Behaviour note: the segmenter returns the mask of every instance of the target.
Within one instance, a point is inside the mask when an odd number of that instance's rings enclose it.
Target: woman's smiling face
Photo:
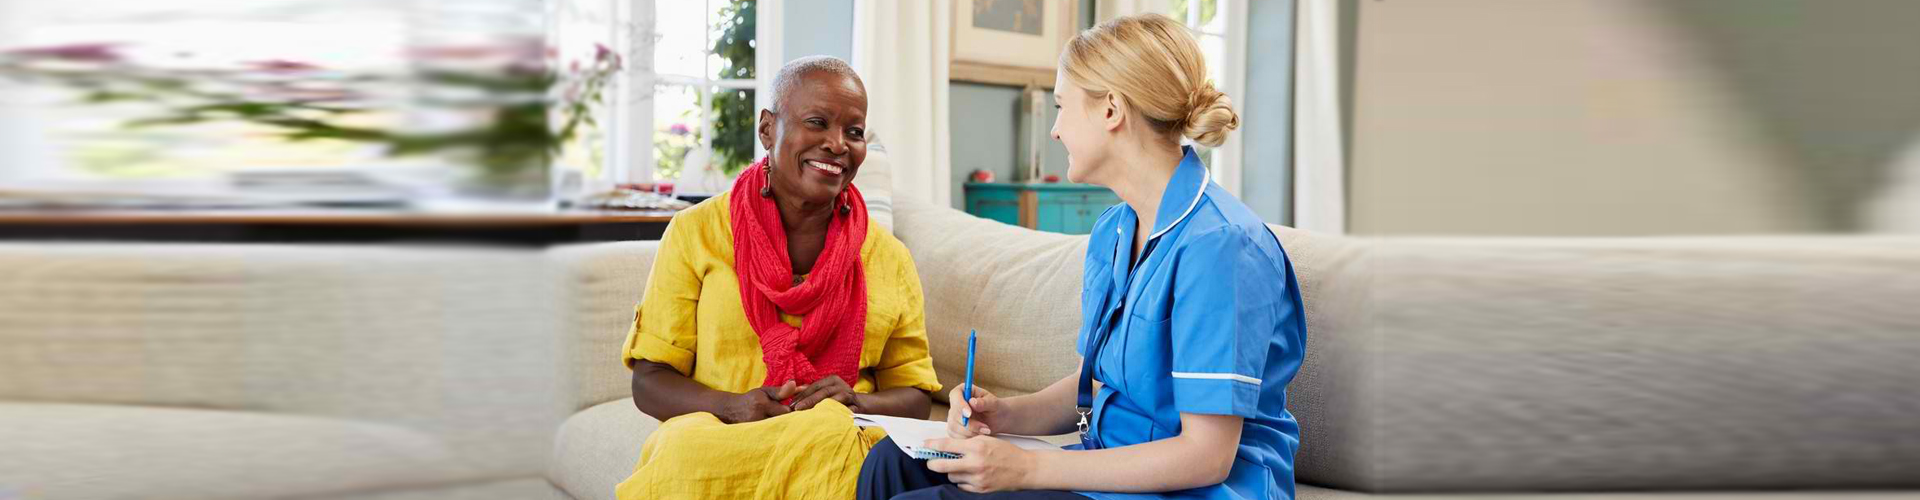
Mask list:
[[[830,203],[851,183],[866,155],[865,119],[867,99],[863,86],[858,80],[828,71],[813,71],[803,75],[797,85],[775,105],[779,112],[762,111],[757,132],[771,159],[771,182],[775,196],[794,196],[807,203]]]

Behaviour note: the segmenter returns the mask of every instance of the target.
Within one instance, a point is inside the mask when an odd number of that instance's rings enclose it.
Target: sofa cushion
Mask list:
[[[244,412],[107,405],[0,403],[0,440],[6,451],[0,454],[0,489],[0,497],[52,500],[130,500],[275,498],[430,485],[461,479],[447,467],[452,452],[435,437],[398,427],[361,421]]]
[[[539,254],[519,249],[297,245],[0,243],[0,400],[169,406],[335,417],[392,424],[433,434],[458,451],[450,457],[474,475],[538,474],[554,427],[566,414],[554,400],[553,335],[558,300]]]
[[[866,140],[868,152],[853,181],[860,191],[868,206],[869,218],[875,223],[892,232],[895,225],[893,202],[893,182],[895,169],[885,144],[878,133],[868,131]]]
[[[1581,491],[1643,489],[1905,488],[1920,485],[1920,372],[1920,308],[1920,241],[1912,238],[1795,238],[1505,239],[1410,239],[1373,242],[1370,327],[1337,335],[1313,331],[1306,379],[1325,404],[1297,408],[1307,435],[1302,454],[1337,460],[1301,463],[1302,480],[1378,492],[1507,491]]]
[[[1371,382],[1365,368],[1375,354],[1370,340],[1373,317],[1373,247],[1364,240],[1322,235],[1292,228],[1270,225],[1280,239],[1294,268],[1307,312],[1307,351],[1301,369],[1288,388],[1288,407],[1301,424],[1301,445],[1296,454],[1295,471],[1297,480],[1330,484],[1357,484],[1354,479],[1370,471],[1366,455],[1357,451],[1370,445],[1370,434],[1354,419],[1369,409],[1361,395],[1363,386]]]
[[[1035,231],[976,217],[918,199],[896,199],[896,234],[909,249],[920,272],[926,301],[927,329],[936,371],[944,387],[958,387],[964,374],[969,330],[980,331],[975,383],[997,394],[1010,396],[1035,392],[1075,371],[1079,359],[1074,346],[1079,329],[1081,278],[1087,237]],[[946,394],[937,394],[936,401],[946,402]]]
[[[556,437],[548,477],[555,485],[577,499],[613,499],[616,485],[631,475],[648,434],[659,427],[659,422],[639,411],[630,397],[600,404],[577,413],[565,421]]]
[[[579,500],[559,489],[542,476],[503,480],[440,485],[432,487],[398,490],[355,492],[335,496],[315,497],[299,497],[293,500]]]
[[[644,291],[658,246],[658,240],[560,246],[547,251],[559,274],[561,293],[567,296],[564,320],[560,326],[561,375],[566,388],[567,411],[572,412],[631,396],[630,372],[621,361],[621,349]]]
[[[927,302],[928,326],[936,368],[944,385],[953,388],[964,374],[967,333],[974,328],[980,329],[979,357],[986,361],[976,366],[976,383],[999,394],[1014,395],[1035,392],[1077,370],[1079,358],[1074,345],[1080,329],[1080,302],[1087,236],[1039,232],[973,216],[912,198],[896,201],[900,226],[895,231],[910,249],[921,272]],[[1277,225],[1269,225],[1288,252],[1302,290],[1309,326],[1309,346],[1317,332],[1345,330],[1357,325],[1366,304],[1365,281],[1334,277],[1363,274],[1365,245],[1359,241],[1322,235]]]

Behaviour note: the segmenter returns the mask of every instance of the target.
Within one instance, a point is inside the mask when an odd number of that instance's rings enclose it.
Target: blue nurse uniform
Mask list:
[[[1150,236],[1136,260],[1131,253],[1139,217],[1125,203],[1107,209],[1095,225],[1086,257],[1083,296],[1083,325],[1078,344],[1092,378],[1102,383],[1098,390],[1082,394],[1082,405],[1092,408],[1082,446],[1089,448],[1115,448],[1169,438],[1181,433],[1180,413],[1232,415],[1244,418],[1237,456],[1226,480],[1218,485],[1161,494],[1077,493],[1098,499],[1172,498],[1237,499],[1290,499],[1294,496],[1293,461],[1300,441],[1298,425],[1286,408],[1286,387],[1301,366],[1305,347],[1304,310],[1291,263],[1274,235],[1250,209],[1215,184],[1190,147],[1162,195]]]

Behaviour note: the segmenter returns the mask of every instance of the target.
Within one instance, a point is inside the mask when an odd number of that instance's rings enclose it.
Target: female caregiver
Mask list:
[[[1109,208],[1095,224],[1085,261],[1082,327],[1077,348],[1084,359],[1079,371],[1034,394],[1001,399],[977,387],[969,401],[955,388],[947,421],[952,438],[930,440],[926,446],[963,455],[960,459],[919,461],[907,456],[889,441],[877,444],[862,466],[860,499],[1106,499],[1139,498],[1292,499],[1294,490],[1292,464],[1299,441],[1298,425],[1286,409],[1285,389],[1304,359],[1304,310],[1290,263],[1274,235],[1251,210],[1216,184],[1192,148],[1179,145],[1181,136],[1211,148],[1239,123],[1229,99],[1211,85],[1201,51],[1184,26],[1162,16],[1151,14],[1116,19],[1078,34],[1062,53],[1055,86],[1059,113],[1052,133],[1070,152],[1069,179],[1111,188],[1125,203]],[[1030,451],[993,437],[997,434],[1051,435],[1078,431],[1082,443],[1061,451]]]

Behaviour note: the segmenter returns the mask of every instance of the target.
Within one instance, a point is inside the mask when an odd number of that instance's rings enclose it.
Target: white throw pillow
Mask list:
[[[867,156],[858,171],[853,183],[861,192],[868,208],[870,218],[891,233],[894,228],[894,216],[892,190],[893,168],[885,147],[877,134],[868,131],[867,144]]]

